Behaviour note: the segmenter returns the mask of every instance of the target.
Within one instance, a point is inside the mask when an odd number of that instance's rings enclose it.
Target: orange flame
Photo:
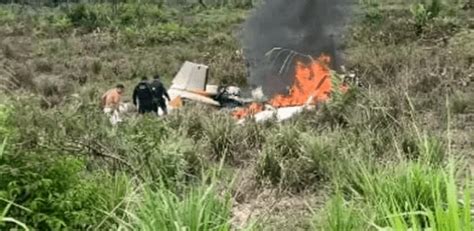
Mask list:
[[[330,62],[330,56],[323,55],[313,61],[308,65],[306,65],[301,62],[297,62],[294,81],[287,95],[280,94],[273,97],[268,103],[272,106],[277,108],[281,107],[296,106],[301,106],[307,104],[314,105],[319,102],[326,101],[329,97],[332,87],[332,83],[328,66]],[[263,110],[263,104],[252,103],[249,107],[236,110],[232,115],[237,119],[241,119],[247,117],[245,116],[253,115]]]
[[[245,117],[249,115],[253,115],[259,112],[263,111],[263,104],[256,103],[252,103],[249,107],[243,108],[241,108],[233,112],[233,114],[234,118],[239,119],[245,118]]]
[[[330,57],[322,55],[319,59],[313,61],[308,67],[299,61],[296,65],[296,69],[295,80],[289,92],[289,95],[278,95],[271,99],[269,103],[274,107],[300,106],[307,103],[311,104],[315,104],[318,102],[327,100],[329,96],[332,86],[328,65],[330,61]]]

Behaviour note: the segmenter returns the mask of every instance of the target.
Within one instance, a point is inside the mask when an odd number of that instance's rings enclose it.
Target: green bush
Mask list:
[[[466,113],[467,110],[471,104],[471,102],[468,95],[460,93],[457,93],[452,100],[452,102],[450,105],[450,111],[455,114],[461,114]]]
[[[239,147],[242,142],[241,137],[237,130],[237,126],[234,120],[228,116],[218,115],[214,115],[204,120],[203,126],[205,139],[208,142],[212,157],[213,158],[219,160],[224,158],[229,161],[235,160],[239,155],[239,151],[244,151],[243,149],[239,150]]]
[[[8,9],[2,7],[1,9],[0,7],[0,23],[10,23],[15,21],[16,17],[16,15]]]
[[[202,165],[199,152],[199,148],[193,140],[167,128],[164,123],[156,121],[152,118],[148,118],[135,124],[131,124],[121,132],[122,140],[128,156],[124,158],[130,159],[135,166],[143,166],[140,173],[152,181],[161,181],[170,187],[176,186],[176,183],[182,183],[191,177],[199,175]]]
[[[171,129],[177,130],[181,132],[188,137],[193,139],[198,142],[203,137],[204,131],[204,121],[209,114],[204,115],[200,113],[203,110],[207,110],[206,108],[198,107],[195,105],[185,105],[187,106],[172,113],[166,118],[167,124]]]
[[[420,3],[412,5],[410,10],[412,14],[414,19],[414,23],[416,27],[417,31],[418,34],[422,33],[424,28],[428,22],[437,17],[438,17],[442,9],[442,4],[440,0],[431,0],[431,2],[429,5],[423,1]]]
[[[71,18],[67,17],[67,15],[59,14],[57,15],[52,16],[54,17],[49,18],[49,26],[55,31],[60,32],[58,33],[63,33],[68,31],[72,28],[73,24],[71,21]]]
[[[257,169],[257,176],[259,181],[269,180],[271,184],[285,186],[289,184],[297,183],[299,182],[285,182],[290,172],[302,168],[294,169],[288,166],[290,161],[293,163],[298,162],[298,160],[302,154],[300,147],[300,136],[299,132],[296,128],[286,125],[288,126],[281,126],[275,131],[269,134],[266,141],[259,159]]]
[[[192,39],[192,35],[188,29],[176,23],[164,23],[153,27],[149,26],[150,27],[145,27],[143,33],[146,39],[147,43],[152,44],[163,43],[168,44],[174,42],[183,42],[188,41]]]
[[[122,30],[121,34],[124,41],[130,44],[142,46],[147,46],[159,44],[168,44],[178,42],[185,42],[193,39],[192,35],[187,28],[175,23],[165,23],[163,24],[153,25],[149,25],[145,27],[141,28],[133,26],[129,26]]]
[[[35,127],[23,126],[18,132],[21,140],[25,143],[24,147],[44,147],[48,149],[55,150],[78,157],[82,156],[90,158],[89,167],[93,169],[121,170],[137,176],[146,181],[163,181],[171,187],[175,187],[199,174],[202,166],[200,148],[194,140],[185,136],[181,132],[173,130],[160,120],[156,120],[156,117],[145,117],[138,120],[132,119],[122,124],[118,128],[111,126],[105,115],[100,112],[95,104],[86,104],[75,109],[65,108],[48,111],[43,111],[36,106],[21,107],[16,115],[15,125],[23,123],[35,124]],[[76,104],[73,102],[69,102],[71,106]]]
[[[171,17],[170,10],[163,8],[156,4],[132,4],[123,4],[119,6],[118,13],[118,20],[120,25],[125,26],[136,26],[140,27],[144,26],[148,24],[152,24],[167,23]]]
[[[106,26],[110,24],[110,20],[108,18],[108,14],[104,12],[104,8],[97,5],[92,7],[86,4],[79,4],[73,7],[70,11],[67,12],[67,16],[69,20],[74,26],[78,27],[82,27],[88,31],[92,31],[97,28]]]
[[[431,17],[431,15],[428,9],[426,9],[426,6],[422,4],[415,4],[410,9],[413,16],[415,25],[417,29],[417,33],[419,34],[423,31],[423,27],[424,27]]]
[[[299,128],[289,125],[283,125],[275,131],[272,131],[268,136],[257,164],[257,178],[260,182],[264,182],[268,181],[272,184],[285,189],[296,190],[302,190],[307,188],[311,188],[320,181],[327,180],[330,175],[329,170],[331,167],[331,156],[336,154],[333,145],[335,141],[324,137],[310,134],[301,133]]]
[[[112,175],[106,172],[87,171],[91,166],[87,159],[75,156],[80,154],[79,151],[70,153],[67,138],[59,133],[56,127],[57,123],[52,121],[53,117],[31,105],[23,105],[17,108],[14,102],[11,109],[1,111],[1,121],[6,121],[5,125],[8,132],[10,146],[6,146],[3,153],[0,157],[0,210],[8,206],[7,216],[23,222],[30,228],[42,230],[59,229],[79,229],[92,228],[97,225],[104,227],[114,227],[116,218],[125,219],[125,215],[122,210],[126,208],[123,202],[131,191],[132,185],[126,175]],[[64,119],[60,123],[69,135],[77,135],[77,130],[81,128],[77,122]],[[0,223],[1,228],[11,228],[13,223]],[[20,124],[24,124],[26,120],[31,126],[22,126],[17,129],[10,129]],[[52,140],[45,140],[46,136]],[[23,145],[16,145],[21,141]],[[61,144],[65,146],[54,147]],[[49,134],[44,136],[44,132]],[[10,202],[14,203],[11,207]]]
[[[16,153],[3,156],[0,160],[0,171],[2,176],[0,180],[0,198],[7,201],[11,201],[24,207],[28,210],[13,206],[8,210],[8,216],[24,221],[29,227],[41,230],[62,229],[66,228],[77,229],[87,228],[98,222],[103,215],[97,209],[101,205],[100,197],[106,193],[102,188],[103,182],[91,182],[89,177],[83,175],[84,166],[83,162],[77,159],[64,157],[60,155],[50,155],[43,153],[23,153],[19,155]],[[9,203],[0,200],[0,208],[5,208]],[[12,227],[9,224],[0,224],[4,228]]]
[[[380,23],[383,17],[382,12],[381,14],[380,3],[377,1],[365,0],[361,2],[365,9],[365,19],[368,23],[375,24]]]

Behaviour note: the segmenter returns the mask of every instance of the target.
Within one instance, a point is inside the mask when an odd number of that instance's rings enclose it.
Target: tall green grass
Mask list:
[[[425,230],[429,228],[433,230],[472,230],[471,210],[470,206],[472,189],[468,182],[462,191],[456,184],[454,168],[435,168],[427,164],[413,163],[403,163],[391,168],[371,172],[359,163],[353,170],[355,182],[345,182],[351,184],[349,191],[345,191],[345,198],[338,195],[332,200],[326,211],[327,215],[323,223],[325,230],[367,230],[361,227],[370,227],[380,230],[384,229],[393,230]],[[458,193],[464,193],[463,199],[459,200]],[[365,215],[358,216],[358,212]]]
[[[229,202],[229,198],[221,198],[216,191],[215,186],[202,186],[188,190],[180,197],[173,192],[166,189],[152,190],[148,188],[144,193],[144,198],[137,212],[137,217],[136,228],[140,230],[181,231],[181,230],[198,231],[203,231],[212,230],[219,231],[230,230],[230,211],[231,207]]]
[[[352,202],[346,201],[341,193],[338,193],[329,201],[325,211],[326,215],[322,216],[322,220],[317,214],[314,220],[313,225],[314,229],[321,230],[342,231],[363,230],[364,224],[364,220],[360,217],[360,212]]]
[[[472,189],[469,182],[466,184],[464,190],[461,190],[457,187],[453,172],[447,173],[443,172],[441,180],[433,183],[433,196],[435,200],[433,208],[423,207],[423,209],[417,210],[414,209],[409,211],[403,212],[395,210],[387,210],[389,223],[393,230],[398,231],[411,229],[412,230],[424,230],[428,229],[440,231],[463,230],[473,230],[471,210],[471,199]],[[458,195],[459,192],[463,192],[464,196],[461,200]],[[439,187],[441,184],[445,184],[446,188]]]

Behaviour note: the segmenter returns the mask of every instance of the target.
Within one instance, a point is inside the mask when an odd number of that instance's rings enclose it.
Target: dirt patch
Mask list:
[[[233,216],[232,222],[235,227],[242,228],[251,223],[257,221],[262,224],[266,230],[307,230],[310,226],[310,219],[314,213],[320,212],[328,198],[327,190],[322,189],[317,192],[308,192],[295,195],[284,193],[280,193],[273,189],[264,189],[253,199],[242,203],[236,203],[233,208],[232,212]]]

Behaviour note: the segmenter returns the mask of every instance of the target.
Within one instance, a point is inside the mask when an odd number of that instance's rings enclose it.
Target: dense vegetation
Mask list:
[[[232,1],[227,4],[193,4],[135,3],[60,4],[55,6],[0,5],[0,79],[2,88],[0,116],[0,229],[19,228],[39,230],[63,229],[188,230],[297,230],[393,230],[422,230],[429,227],[433,230],[472,230],[471,210],[473,134],[473,89],[471,83],[474,73],[474,5],[472,1],[421,1],[417,4],[393,0],[361,1],[345,41],[346,69],[355,73],[361,81],[346,94],[334,94],[331,101],[316,111],[308,111],[288,122],[237,125],[227,111],[220,111],[200,105],[190,105],[163,118],[136,117],[114,128],[97,108],[99,95],[117,81],[131,86],[142,76],[161,72],[168,82],[185,60],[206,63],[212,67],[211,82],[245,86],[246,69],[239,42],[240,25],[251,11],[251,5]]]

